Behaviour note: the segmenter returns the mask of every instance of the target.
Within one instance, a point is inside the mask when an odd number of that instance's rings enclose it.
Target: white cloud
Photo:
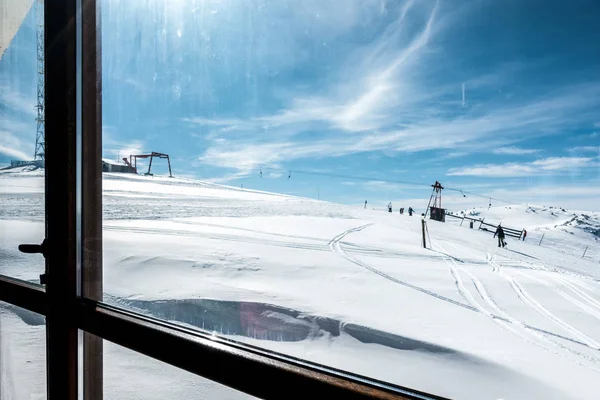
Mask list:
[[[528,155],[537,153],[541,150],[537,149],[527,149],[515,147],[499,147],[501,148],[497,148],[492,151],[494,154],[509,155]]]
[[[598,166],[592,157],[550,157],[526,163],[487,164],[448,169],[446,176],[471,176],[494,177],[513,177],[539,175],[550,173],[569,172],[580,168]]]
[[[414,2],[410,1],[405,4],[397,18],[377,42],[371,45],[361,53],[362,63],[357,64],[353,63],[345,70],[341,71],[340,76],[325,95],[295,98],[291,105],[275,115],[261,117],[260,120],[276,126],[310,122],[324,122],[335,128],[350,132],[381,128],[396,107],[415,95],[408,93],[410,86],[403,78],[403,73],[426,47],[433,33],[437,6],[433,7],[425,24],[412,38],[406,35],[402,29],[404,20]],[[408,41],[406,46],[394,51],[388,44],[399,40]]]
[[[600,154],[600,146],[577,146],[579,147],[574,147],[567,150],[570,152],[599,152]]]
[[[137,140],[133,140],[128,142],[112,142],[108,147],[104,147],[102,154],[110,158],[117,158],[120,160],[123,158],[127,158],[131,155],[143,153],[144,149],[144,142]]]
[[[508,177],[532,175],[535,170],[531,167],[532,166],[514,163],[508,163],[500,165],[489,164],[485,165],[478,165],[470,167],[456,168],[452,168],[448,170],[447,175],[452,176],[473,176],[496,177]]]
[[[145,142],[138,139],[130,139],[124,140],[117,138],[120,136],[113,126],[104,125],[102,126],[103,152],[103,156],[110,158],[118,158],[119,160],[125,157],[129,157],[131,155],[144,153],[145,149]]]
[[[37,116],[35,92],[28,96],[19,91],[15,90],[11,87],[6,85],[0,85],[0,104],[4,104],[9,109],[19,113],[25,114],[33,119]]]
[[[0,130],[0,153],[19,160],[31,160],[33,157],[33,144],[28,145],[22,140],[11,132],[2,130]],[[29,147],[31,149],[31,153],[27,153],[26,151]]]
[[[0,144],[0,153],[23,161],[32,159],[32,156],[25,153],[17,149],[13,148]]]
[[[465,110],[460,103],[460,81],[431,85],[432,64],[430,56],[436,53],[437,37],[441,38],[452,22],[437,5],[430,7],[431,3],[412,1],[404,4],[393,23],[375,40],[364,47],[356,46],[340,60],[342,67],[328,75],[327,84],[316,87],[289,88],[282,95],[282,108],[274,113],[240,118],[191,118],[187,121],[217,128],[204,138],[209,143],[199,162],[244,172],[256,168],[301,159],[333,157],[365,152],[383,152],[390,157],[402,152],[416,152],[428,150],[446,150],[446,158],[460,157],[476,152],[489,152],[491,147],[496,154],[513,155],[537,154],[539,150],[515,147],[524,139],[559,134],[572,127],[573,120],[589,121],[600,102],[600,81],[565,87],[539,93],[537,97],[515,98],[509,102],[473,104]],[[470,169],[454,169],[453,174],[481,174],[490,173],[494,176],[521,176],[540,171],[551,171],[552,165],[507,164],[500,166],[475,166]],[[506,67],[464,80],[469,90],[495,87],[527,66],[515,63]],[[456,101],[448,101],[449,96],[458,96]],[[221,135],[227,131],[227,141]]]
[[[581,167],[590,166],[590,165],[594,159],[589,157],[550,157],[532,162],[531,165],[540,169],[544,171],[556,171]]]
[[[204,126],[234,126],[242,122],[242,121],[236,118],[226,119],[213,118],[199,117],[195,117],[191,118],[183,118],[183,121],[192,123]]]
[[[391,155],[397,152],[414,152],[437,149],[454,149],[456,153],[487,151],[491,147],[499,147],[504,154],[531,152],[535,149],[522,149],[505,145],[522,140],[524,134],[529,138],[548,135],[547,129],[558,131],[572,123],[572,118],[597,103],[600,98],[600,81],[583,88],[577,86],[560,90],[552,95],[501,109],[490,109],[478,115],[460,116],[452,118],[431,118],[426,116],[405,123],[400,129],[372,131],[357,135],[341,136],[339,132],[325,130],[308,144],[294,139],[303,132],[304,128],[285,130],[285,124],[299,123],[308,117],[324,112],[318,107],[280,114],[270,117],[262,117],[261,122],[284,124],[282,128],[272,128],[273,134],[257,131],[256,121],[243,122],[248,130],[240,132],[244,140],[231,140],[224,143],[213,142],[200,159],[204,162],[224,167],[237,168],[249,163],[256,165],[306,158],[331,157],[363,152],[384,151]],[[518,166],[508,166],[514,173],[528,174],[531,170]],[[418,117],[419,110],[415,110],[414,115]],[[495,173],[500,174],[501,168]]]
[[[441,157],[443,159],[450,159],[464,157],[469,155],[470,154],[469,152],[461,151],[454,151],[450,152]]]

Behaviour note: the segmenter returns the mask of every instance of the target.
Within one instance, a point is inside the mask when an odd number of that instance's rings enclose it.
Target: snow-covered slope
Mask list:
[[[600,238],[600,213],[576,210],[569,210],[562,208],[526,205],[510,205],[512,206],[494,207],[489,209],[479,208],[464,210],[457,214],[481,218],[517,228],[519,229],[523,228],[530,231],[537,230],[558,230],[576,233],[580,230]]]
[[[597,398],[597,381],[600,371],[600,265],[596,258],[564,250],[579,248],[584,241],[597,252],[594,234],[579,228],[570,212],[522,206],[476,211],[487,220],[529,230],[531,236],[546,233],[544,241],[555,240],[559,245],[541,246],[529,237],[525,242],[509,238],[507,248],[498,248],[491,234],[454,223],[427,222],[427,249],[422,248],[421,218],[263,192],[228,187],[189,180],[119,174],[104,174],[104,283],[106,300],[182,324],[215,331],[231,338],[390,382],[454,398]],[[24,279],[37,279],[41,264],[33,265],[31,256],[24,257],[15,250],[19,242],[38,241],[43,236],[42,189],[39,171],[0,176],[0,272]],[[598,216],[587,213],[591,226]]]
[[[600,213],[577,210],[571,210],[549,206],[516,205],[493,207],[489,209],[479,208],[464,210],[452,214],[459,216],[467,216],[471,218],[482,219],[494,225],[498,224],[518,230],[524,229],[528,232],[526,240],[535,243],[543,247],[561,251],[570,255],[600,260]],[[447,222],[457,224],[461,220],[454,218],[449,218]]]

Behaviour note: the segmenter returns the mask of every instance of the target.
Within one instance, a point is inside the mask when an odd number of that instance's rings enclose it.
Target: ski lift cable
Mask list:
[[[300,170],[292,170],[291,172],[298,174],[311,175],[333,177],[347,179],[367,181],[375,181],[387,183],[402,184],[418,186],[426,186],[430,188],[431,184],[420,182],[416,182],[397,180],[382,179],[373,177],[365,177],[342,174],[339,174],[323,172],[310,171]]]
[[[373,181],[396,184],[403,184],[415,186],[431,187],[430,183],[397,180],[383,179],[372,177],[368,177],[324,172],[301,170],[293,169],[289,170],[288,179],[290,179],[292,172],[296,174],[323,176],[347,179],[366,181]],[[489,199],[508,204],[517,205],[521,203],[489,196],[484,194],[476,193],[457,188],[445,187],[445,190],[460,192],[465,198],[467,194],[472,196]],[[280,171],[284,168],[261,167],[261,170],[269,170]]]
[[[482,194],[471,192],[456,188],[450,188],[446,187],[445,189],[447,190],[456,191],[462,193],[463,195],[468,194],[472,196],[488,199],[493,200],[504,203],[517,205],[522,203],[520,203],[516,202],[498,198],[489,196],[489,195]]]

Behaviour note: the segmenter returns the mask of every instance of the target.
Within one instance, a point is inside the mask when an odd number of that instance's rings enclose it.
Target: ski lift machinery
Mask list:
[[[425,217],[428,211],[430,215],[430,219],[436,220],[441,222],[445,222],[446,210],[442,208],[442,190],[445,188],[437,181],[432,186],[433,190],[427,207]]]
[[[137,158],[143,159],[150,158],[148,167],[148,171],[143,175],[150,176],[154,176],[151,172],[152,162],[154,158],[165,159],[167,160],[168,164],[169,173],[169,177],[172,177],[171,167],[169,155],[167,154],[156,152],[152,152],[148,154],[130,155],[128,160],[127,158],[123,158],[123,161],[131,168],[132,168],[135,173],[138,173],[137,168]]]

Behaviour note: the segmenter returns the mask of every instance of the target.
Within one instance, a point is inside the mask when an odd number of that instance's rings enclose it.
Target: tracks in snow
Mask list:
[[[540,304],[535,298],[528,293],[520,282],[503,271],[499,264],[496,262],[496,255],[486,254],[486,258],[492,267],[492,270],[505,279],[513,290],[522,303],[531,308],[545,318],[551,321],[574,336],[578,340],[575,340],[557,335],[547,331],[535,328],[528,324],[522,322],[523,326],[527,328],[528,332],[547,343],[552,345],[553,348],[548,350],[562,357],[566,356],[557,352],[558,348],[576,356],[576,359],[567,357],[571,361],[600,373],[599,369],[578,361],[582,358],[589,362],[600,363],[600,359],[583,353],[555,340],[552,336],[556,337],[588,347],[594,350],[598,350],[596,341],[595,341],[566,322],[557,317]],[[539,280],[529,274],[524,272],[518,271],[525,276],[532,279]],[[548,282],[540,280],[542,284],[549,285]],[[541,269],[539,268],[533,268],[527,267],[527,269]],[[546,268],[541,268],[549,273]]]
[[[505,273],[496,261],[496,257],[488,254],[486,256],[492,266],[494,272],[506,279],[517,296],[522,302],[532,308],[538,313],[555,324],[559,326],[579,340],[581,343],[594,350],[600,350],[600,343],[574,327],[551,312],[532,296],[516,278]],[[532,268],[546,272],[546,276],[570,289],[575,294],[588,303],[587,305],[573,298],[564,292],[559,290],[560,295],[581,308],[590,315],[600,319],[600,302],[596,300],[569,282],[564,278],[558,276],[544,267],[540,268]],[[527,278],[535,280],[548,287],[555,288],[555,286],[544,280],[535,277],[529,273],[517,271]],[[529,265],[526,269],[532,269]]]
[[[360,267],[370,271],[390,281],[431,296],[441,300],[487,316],[496,324],[527,342],[593,371],[600,374],[600,370],[582,362],[578,359],[571,358],[558,352],[559,347],[591,362],[598,362],[598,360],[571,349],[550,338],[551,334],[565,340],[572,340],[562,336],[536,328],[516,319],[501,309],[488,292],[483,283],[472,274],[456,264],[454,258],[447,255],[446,251],[442,248],[440,254],[448,264],[454,263],[450,268],[460,294],[471,304],[466,304],[446,297],[439,294],[393,277],[347,254],[342,245],[342,239],[351,233],[362,230],[374,224],[366,224],[340,233],[329,242],[330,249],[350,262]],[[477,302],[474,297],[465,286],[460,276],[459,268],[470,276],[478,292],[485,301],[497,314],[491,312]],[[523,332],[528,332],[539,340],[529,337]],[[496,265],[498,273],[500,267]],[[524,331],[518,330],[520,326]],[[586,343],[576,342],[585,345]]]
[[[330,251],[332,243],[340,240],[348,234],[363,229],[367,226],[350,229],[341,233],[331,240],[306,236],[277,233],[221,224],[198,223],[176,220],[176,224],[201,227],[216,228],[231,232],[215,232],[180,229],[169,227],[156,227],[124,226],[105,224],[103,228],[106,231],[130,234],[139,234],[158,235],[226,241],[261,245],[313,251]],[[412,259],[417,258],[432,259],[436,256],[406,254],[387,249],[353,243],[344,243],[345,247],[344,252],[354,254],[385,258],[399,258]]]
[[[341,240],[346,236],[351,233],[360,231],[374,224],[370,223],[344,231],[333,238],[329,243],[331,250],[337,253],[342,257],[352,263],[360,267],[370,271],[392,282],[412,289],[452,304],[477,312],[479,311],[477,308],[449,298],[429,290],[409,283],[393,277],[354,258],[345,252],[341,244]]]
[[[457,268],[469,275],[477,291],[490,308],[497,312],[499,317],[482,308],[481,312],[491,317],[499,326],[531,344],[596,372],[600,374],[600,369],[582,362],[581,359],[598,364],[600,359],[580,352],[553,339],[555,337],[582,345],[595,350],[595,341],[574,328],[566,330],[579,340],[574,340],[530,325],[514,317],[501,308],[489,293],[481,281],[467,270],[457,265],[452,266],[453,260],[444,258],[451,270],[453,276],[459,275]],[[532,307],[538,312],[542,312],[542,308],[547,312],[545,316],[551,318],[550,313],[554,317],[553,322],[557,323],[565,330],[565,326],[558,322],[559,319],[547,310],[525,291],[525,290],[517,281],[513,289],[520,290],[517,294],[523,303]],[[498,274],[507,280],[514,279],[503,272],[500,266],[495,260],[495,256],[486,252],[486,260],[492,267],[492,271]],[[560,349],[566,351],[577,357],[572,358],[558,351]],[[452,242],[444,241],[452,246],[456,247]],[[442,251],[446,253],[444,248],[437,244]],[[459,292],[466,290],[463,285]],[[475,303],[476,307],[483,308],[479,304]],[[561,320],[566,325],[570,325]]]

